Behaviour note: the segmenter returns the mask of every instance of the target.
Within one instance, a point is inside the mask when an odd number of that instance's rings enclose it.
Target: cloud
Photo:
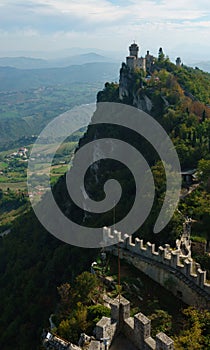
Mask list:
[[[53,19],[55,31],[61,23],[60,19],[62,18],[64,23],[69,19],[69,27],[73,23],[77,22],[83,29],[86,24],[87,30],[89,25],[109,25],[118,23],[121,25],[125,25],[129,22],[137,23],[141,20],[145,20],[156,21],[176,20],[180,21],[185,20],[194,20],[199,19],[209,14],[210,6],[206,1],[202,0],[198,3],[191,0],[186,0],[182,1],[178,0],[175,2],[169,1],[141,0],[130,0],[127,4],[123,1],[93,0],[82,0],[78,1],[72,0],[28,0],[27,3],[19,0],[9,0],[8,2],[2,0],[0,18],[7,14],[8,25],[12,25],[11,20],[16,17],[15,23],[19,23],[20,26],[28,25],[31,19],[34,25],[36,20],[38,26],[41,21]],[[206,6],[201,6],[202,2]],[[47,32],[47,24],[46,29]]]
[[[9,0],[8,2],[2,0],[0,19],[5,13],[9,14],[7,18],[9,24],[11,24],[11,13],[14,13],[16,17],[16,22],[21,19],[19,23],[20,26],[28,23],[31,18],[35,26],[34,19],[40,24],[40,20],[49,20],[53,18],[55,31],[61,24],[60,18],[63,18],[64,24],[69,19],[69,24],[77,22],[82,28],[86,25],[88,31],[88,25],[109,25],[118,23],[124,25],[129,22],[136,23],[141,20],[145,20],[156,21],[160,20],[164,21],[169,20],[192,20],[199,19],[209,14],[210,10],[210,6],[207,1],[202,0],[198,3],[191,0],[186,0],[182,1],[178,0],[176,2],[170,1],[140,0],[130,0],[128,3],[123,1],[93,0],[82,0],[78,1],[72,0],[30,0],[26,3],[19,0]],[[202,2],[206,6],[201,6]],[[47,24],[46,29],[47,32]]]
[[[128,44],[132,39],[140,40],[143,47],[150,46],[155,49],[158,42],[165,44],[170,48],[176,45],[189,45],[199,43],[200,38],[205,38],[207,48],[209,44],[208,35],[209,31],[210,15],[210,4],[209,0],[201,0],[197,1],[191,0],[178,0],[174,1],[168,0],[87,0],[28,0],[25,2],[22,0],[1,0],[0,5],[0,39],[3,33],[8,36],[8,41],[7,45],[15,45],[15,37],[17,46],[27,45],[35,47],[49,47],[54,45],[58,48],[76,45],[79,46],[98,46],[103,48],[120,49],[126,48]],[[31,42],[25,40],[31,36]],[[24,39],[21,41],[21,32]]]
[[[201,7],[200,2],[198,7],[195,3],[198,3],[191,0],[179,1],[181,0],[171,1],[160,1],[158,2],[154,0],[144,1],[138,1],[134,0],[136,1],[132,1],[132,5],[130,8],[135,15],[142,19],[146,18],[155,21],[160,20],[165,21],[172,20],[177,21],[188,20],[192,20],[199,19],[207,15],[209,15],[210,11],[210,5]]]

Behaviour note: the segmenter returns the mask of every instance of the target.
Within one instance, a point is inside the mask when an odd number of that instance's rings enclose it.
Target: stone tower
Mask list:
[[[181,58],[179,57],[177,57],[176,61],[176,65],[177,67],[181,67]]]
[[[131,55],[129,56],[136,57],[137,60],[138,57],[139,47],[135,42],[129,47],[130,54]]]
[[[139,51],[139,47],[134,41],[134,43],[130,45],[129,50],[129,55],[130,56],[126,57],[126,65],[132,70],[136,68],[139,68],[144,70],[145,72],[146,70],[146,59],[142,57],[138,57]]]

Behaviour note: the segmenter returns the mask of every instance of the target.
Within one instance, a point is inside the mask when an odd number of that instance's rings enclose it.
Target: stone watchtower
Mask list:
[[[139,51],[139,47],[134,41],[134,43],[130,45],[129,50],[129,55],[130,56],[126,57],[126,63],[129,69],[130,68],[132,70],[136,68],[139,68],[144,70],[145,72],[146,70],[146,59],[142,57],[138,57]]]
[[[177,57],[176,61],[176,65],[177,67],[181,67],[181,58],[179,57]]]
[[[131,55],[129,56],[136,57],[137,60],[138,57],[139,47],[135,42],[129,47],[130,54]]]

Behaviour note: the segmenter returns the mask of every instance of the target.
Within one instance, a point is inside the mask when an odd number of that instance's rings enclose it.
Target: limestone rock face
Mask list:
[[[132,73],[123,62],[120,72],[119,90],[119,96],[120,100],[123,100],[124,97],[129,97],[130,93],[130,89],[132,82]]]
[[[149,97],[145,95],[141,97],[139,95],[135,95],[135,93],[133,97],[134,99],[134,106],[135,104],[137,108],[144,111],[144,112],[149,113],[151,112],[153,105],[151,99],[149,99]]]
[[[140,80],[138,85],[136,85],[136,83],[134,79],[134,75],[133,71],[128,68],[125,64],[123,64],[120,72],[119,93],[119,97],[121,101],[125,101],[130,103],[130,104],[147,113],[151,113],[151,112],[153,105],[151,99],[144,93],[142,88],[143,84],[143,80]]]

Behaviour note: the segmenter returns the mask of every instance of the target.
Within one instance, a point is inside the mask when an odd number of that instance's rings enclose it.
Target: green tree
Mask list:
[[[160,62],[164,62],[165,56],[163,52],[163,50],[164,49],[160,48],[158,54],[158,61]]]
[[[158,333],[161,332],[165,332],[168,334],[170,334],[172,327],[172,316],[167,313],[167,312],[163,310],[157,309],[153,314],[149,316],[150,319],[152,323],[152,336],[154,336]]]
[[[198,164],[198,173],[199,179],[205,183],[207,187],[209,186],[210,176],[210,160],[201,159]]]
[[[107,307],[103,305],[99,304],[95,305],[92,305],[88,307],[88,320],[95,324],[104,316],[106,317],[110,317],[110,309]]]
[[[77,328],[77,326],[76,319],[73,318],[71,319],[62,320],[58,327],[57,331],[60,336],[66,340],[72,340],[72,341],[77,339],[77,332],[75,328]]]
[[[185,322],[183,326],[183,331],[181,331],[179,336],[174,337],[175,343],[175,349],[182,350],[204,350],[209,349],[210,341],[210,312],[206,310],[197,310],[193,307],[189,307],[182,312],[185,316]]]
[[[86,332],[88,328],[87,315],[87,307],[80,302],[78,302],[76,306],[76,308],[68,318],[61,321],[57,329],[57,333],[63,338],[74,343],[78,343],[79,337],[82,332]]]
[[[69,314],[70,312],[70,305],[72,300],[71,293],[71,287],[69,283],[64,283],[66,284],[63,284],[59,287],[57,288],[60,298],[61,298],[60,303],[60,317],[64,317],[63,318]]]
[[[86,332],[88,326],[87,319],[87,308],[82,302],[78,302],[77,304],[77,308],[75,312],[75,317],[77,321],[77,325],[80,331],[82,332]]]
[[[76,278],[75,285],[74,289],[76,294],[76,298],[84,303],[89,303],[91,300],[96,291],[96,289],[98,286],[98,281],[96,276],[86,271],[84,272]]]

